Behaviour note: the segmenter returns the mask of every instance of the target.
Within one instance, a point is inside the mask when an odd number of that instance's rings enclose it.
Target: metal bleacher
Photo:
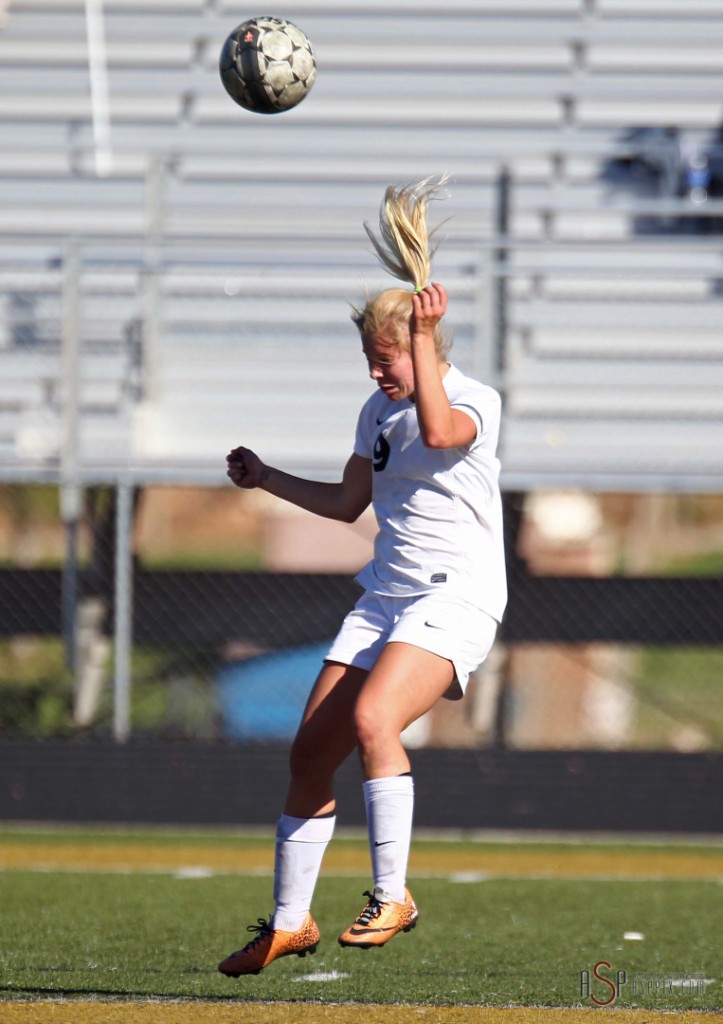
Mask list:
[[[226,33],[248,14],[227,0],[94,0],[103,20],[109,121],[102,123],[90,75],[85,0],[11,0],[0,36],[0,470],[3,480],[57,475],[67,423],[68,379],[62,356],[68,252],[77,252],[80,349],[77,389],[80,470],[89,480],[126,472],[136,479],[220,482],[228,446],[247,442],[273,461],[301,472],[336,474],[351,446],[357,409],[369,390],[348,306],[387,281],[370,253],[361,222],[373,221],[386,184],[449,172],[451,197],[432,212],[444,225],[434,274],[450,287],[454,361],[498,386],[504,394],[503,473],[509,488],[586,485],[593,488],[719,490],[723,484],[723,345],[720,328],[723,258],[715,234],[640,236],[636,217],[723,216],[717,199],[692,212],[682,200],[624,195],[601,176],[603,161],[627,151],[620,134],[632,125],[679,126],[695,144],[719,130],[723,111],[722,4],[706,0],[460,0],[442,9],[428,0],[409,5],[381,0],[287,0],[283,14],[303,27],[316,47],[319,75],[309,99],[287,114],[263,118],[237,108],[221,88],[216,59]],[[500,183],[503,167],[512,180],[506,234],[500,237]]]

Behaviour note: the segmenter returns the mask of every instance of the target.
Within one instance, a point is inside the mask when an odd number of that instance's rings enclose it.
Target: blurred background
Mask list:
[[[351,451],[357,412],[371,390],[349,306],[388,282],[372,255],[362,222],[375,222],[386,184],[449,173],[449,197],[430,211],[439,228],[435,275],[450,291],[451,358],[462,370],[499,388],[505,402],[501,452],[511,602],[494,651],[460,704],[443,703],[405,735],[410,748],[494,755],[497,772],[521,763],[515,754],[554,752],[568,777],[590,762],[570,754],[641,755],[660,785],[684,765],[686,784],[710,795],[693,824],[709,829],[723,742],[723,53],[723,7],[715,0],[463,0],[449,4],[286,0],[283,10],[263,11],[216,0],[5,0],[0,27],[0,759],[7,769],[0,814],[39,815],[34,799],[72,751],[163,748],[232,758],[250,748],[285,749],[327,646],[357,592],[351,577],[369,557],[375,524],[367,514],[353,526],[324,522],[260,494],[235,491],[225,477],[225,453],[240,443],[289,472],[334,480]],[[291,112],[264,118],[236,107],[221,87],[217,58],[225,37],[241,20],[278,13],[303,28],[315,48],[319,77],[308,98]],[[45,772],[30,784],[26,766],[43,763]]]

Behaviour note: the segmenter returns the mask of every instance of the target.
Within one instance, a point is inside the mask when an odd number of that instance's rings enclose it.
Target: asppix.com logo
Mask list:
[[[605,1006],[630,999],[645,996],[653,997],[661,1002],[674,998],[677,994],[685,993],[689,996],[699,996],[704,994],[707,981],[700,973],[651,973],[629,972],[624,969],[616,969],[607,960],[600,960],[591,969],[584,969],[579,972],[579,995],[582,1000],[589,1001],[598,1006]]]

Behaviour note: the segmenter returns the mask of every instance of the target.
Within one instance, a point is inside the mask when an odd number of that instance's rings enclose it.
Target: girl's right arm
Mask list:
[[[264,464],[252,450],[238,446],[227,455],[228,470],[227,474],[235,485],[243,489],[260,488],[273,495],[320,516],[347,522],[354,522],[368,506],[371,500],[371,461],[355,454],[350,457],[344,469],[342,480],[336,484],[303,479]]]

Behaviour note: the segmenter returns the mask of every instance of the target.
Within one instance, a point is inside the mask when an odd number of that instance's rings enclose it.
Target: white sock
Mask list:
[[[336,819],[334,815],[317,818],[298,818],[283,814],[277,823],[275,855],[274,896],[276,907],[271,926],[286,931],[295,931],[300,928],[310,908],[324,853],[333,833]]]
[[[363,785],[369,835],[369,841],[375,887],[379,886],[396,902],[404,903],[405,897],[405,883],[411,838],[414,798],[413,778],[408,775],[368,780]]]

